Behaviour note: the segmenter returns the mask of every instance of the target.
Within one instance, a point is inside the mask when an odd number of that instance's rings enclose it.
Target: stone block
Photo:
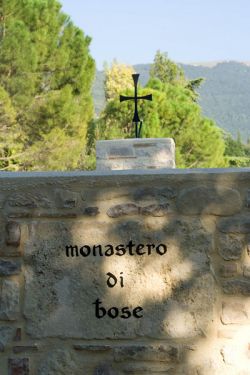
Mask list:
[[[140,206],[136,204],[132,203],[123,203],[125,204],[121,204],[113,206],[108,209],[107,214],[110,217],[115,218],[125,216],[140,215],[157,217],[161,217],[166,216],[169,212],[169,205],[168,203],[162,204],[153,204],[146,206]]]
[[[136,156],[134,148],[128,147],[130,146],[118,147],[114,145],[113,147],[111,146],[108,153],[108,158],[111,159],[116,159],[123,158],[121,159],[128,158],[136,158]]]
[[[247,190],[246,199],[246,207],[249,208],[250,208],[250,189]]]
[[[76,351],[80,351],[95,352],[102,352],[111,351],[112,349],[113,348],[109,345],[100,345],[82,344],[74,344],[73,347]]]
[[[96,367],[94,371],[94,375],[118,375],[118,373],[114,371],[111,365],[109,364],[101,364]]]
[[[245,265],[243,268],[243,274],[246,278],[250,278],[250,266],[249,265]]]
[[[87,215],[88,216],[94,217],[98,215],[99,214],[100,214],[99,208],[97,207],[87,207],[83,210],[83,214]]]
[[[232,340],[226,344],[225,344],[221,350],[221,354],[226,365],[235,366],[234,369],[234,373],[238,375],[239,374],[247,374],[242,367],[244,367],[244,363],[246,366],[247,359],[247,348],[244,348],[242,344],[237,343]],[[249,365],[249,361],[247,364],[248,367]]]
[[[21,341],[22,337],[22,330],[21,328],[17,328],[15,334],[14,339],[12,339],[16,342],[17,342]]]
[[[166,363],[162,362],[157,363],[153,362],[128,362],[130,363],[125,363],[121,366],[122,368],[122,374],[135,375],[171,375],[175,374],[182,375],[190,375],[186,372],[185,373],[180,373],[176,367],[176,365],[172,366]],[[192,375],[196,374],[192,372]]]
[[[28,375],[30,374],[29,369],[29,359],[27,358],[9,358],[8,363],[8,375]]]
[[[245,241],[241,238],[231,234],[222,234],[219,236],[218,251],[219,253],[224,260],[237,260],[241,258],[243,251],[245,247]]]
[[[22,262],[18,261],[0,260],[0,276],[7,276],[16,275],[20,273],[21,271],[21,263]]]
[[[221,232],[225,233],[244,234],[250,234],[250,217],[248,216],[238,215],[240,216],[233,217],[231,218],[221,219],[218,224],[218,228]]]
[[[29,238],[24,248],[25,287],[24,300],[24,315],[26,319],[26,333],[33,338],[53,337],[83,339],[131,339],[142,336],[158,338],[176,338],[200,336],[210,324],[213,318],[213,303],[215,291],[214,279],[208,274],[209,266],[206,252],[211,246],[211,236],[196,222],[181,231],[180,225],[173,221],[171,228],[164,223],[156,233],[150,233],[142,221],[125,221],[119,220],[113,224],[103,221],[93,223],[85,218],[83,220],[54,222],[38,221],[31,224]],[[114,245],[125,244],[130,240],[137,244],[151,243],[152,238],[155,244],[166,243],[167,251],[163,257],[154,251],[151,255],[130,256],[128,252],[123,256],[91,256],[66,257],[65,244],[78,246],[99,244],[104,247],[109,243]],[[130,305],[130,309],[140,306],[145,307],[145,313],[142,320],[131,317],[129,322],[122,318],[110,319],[107,315],[101,320],[95,316],[95,302],[98,298],[107,310],[116,305],[119,309]],[[113,289],[107,286],[107,272],[119,276],[123,271],[124,287],[119,293],[119,285]]]
[[[154,204],[146,206],[140,208],[140,212],[141,214],[146,216],[161,217],[166,216],[169,212],[169,204],[167,203],[163,204]]]
[[[123,203],[125,204],[120,204],[112,207],[108,209],[107,214],[110,217],[115,218],[127,215],[134,215],[139,214],[139,208],[136,204],[132,203]]]
[[[10,257],[12,258],[17,257],[21,257],[22,255],[22,251],[21,247],[17,247],[5,246],[2,248],[0,248],[0,256],[5,257]]]
[[[235,337],[236,330],[234,330],[226,328],[227,329],[222,329],[218,330],[217,335],[218,338],[229,339],[233,339],[234,335]]]
[[[239,192],[236,190],[228,188],[220,188],[216,189],[212,187],[211,188],[204,186],[199,186],[182,190],[179,195],[177,199],[177,207],[180,213],[187,215],[195,215],[208,214],[222,216],[228,216],[237,213],[241,210],[242,204],[241,198]]]
[[[78,202],[80,199],[80,197],[78,193],[70,190],[61,189],[57,189],[55,193],[56,193],[56,197],[57,207],[60,208],[71,209],[77,207]]]
[[[134,344],[132,345],[128,345],[120,347],[116,347],[114,350],[114,358],[116,362],[127,361],[144,361],[167,362],[175,362],[175,363],[179,361],[179,351],[178,347],[170,345],[164,345],[166,344],[151,346],[153,345],[144,345]]]
[[[97,163],[96,170],[117,170],[140,169],[148,169],[171,168],[175,168],[175,145],[173,140],[169,138],[156,138],[154,139],[147,138],[143,139],[126,139],[118,140],[96,141],[96,155]]]
[[[53,205],[49,198],[37,192],[33,193],[34,192],[29,192],[25,193],[15,193],[9,196],[7,200],[9,208],[10,207],[11,208],[28,210],[38,208],[49,208],[53,206]]]
[[[224,263],[226,264],[221,264],[219,271],[221,277],[226,277],[224,278],[233,277],[237,274],[237,263]]]
[[[249,322],[248,319],[248,315],[244,304],[242,303],[231,302],[233,303],[225,302],[223,302],[222,307],[222,312],[221,319],[222,323],[226,325],[229,324],[246,324]]]
[[[59,349],[57,350],[51,351],[45,355],[41,361],[38,366],[38,370],[37,375],[59,375],[57,374],[64,375],[79,375],[79,370],[76,362],[76,358],[72,352],[65,349]]]
[[[1,284],[0,297],[0,320],[9,320],[9,321],[18,319],[17,318],[20,310],[19,303],[19,285],[17,282],[9,280],[3,280]]]
[[[0,193],[0,207],[1,209],[4,208],[6,201],[6,195],[4,193]]]
[[[12,221],[11,221],[7,223],[6,228],[6,244],[12,246],[17,247],[20,245],[21,235],[21,231],[20,224],[16,222]]]
[[[250,296],[250,280],[234,279],[236,280],[232,280],[224,281],[222,284],[222,285],[224,293],[229,294],[234,294],[232,295],[241,294],[246,296]]]
[[[190,282],[181,282],[177,291],[173,291],[174,296],[165,303],[163,308],[165,312],[164,316],[161,317],[161,322],[150,319],[153,315],[153,310],[148,308],[149,312],[141,321],[141,327],[138,333],[141,336],[142,331],[144,336],[152,337],[156,337],[155,333],[157,332],[159,337],[170,337],[176,339],[189,339],[202,336],[210,329],[214,319],[213,305],[215,300],[215,285],[212,276],[208,274],[204,274],[204,275],[197,277],[189,283]]]
[[[165,187],[161,188],[157,187],[143,187],[141,188],[136,188],[136,189],[133,193],[133,199],[137,201],[144,200],[142,201],[148,200],[152,200],[156,199],[158,201],[162,201],[160,200],[165,199],[169,200],[175,198],[177,194],[175,190],[169,187]]]
[[[13,339],[14,331],[13,327],[5,326],[4,327],[0,327],[0,352],[3,352],[5,349],[6,345],[8,345],[11,341]]]
[[[37,352],[38,350],[38,349],[37,345],[19,345],[17,346],[13,346],[13,353],[18,354],[26,352]]]

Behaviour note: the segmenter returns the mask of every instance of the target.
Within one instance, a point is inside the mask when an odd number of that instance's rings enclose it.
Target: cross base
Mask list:
[[[172,138],[137,138],[133,139],[128,139],[97,141],[96,144],[96,159],[97,161],[96,170],[120,170],[143,169],[152,169],[175,168],[175,144]]]

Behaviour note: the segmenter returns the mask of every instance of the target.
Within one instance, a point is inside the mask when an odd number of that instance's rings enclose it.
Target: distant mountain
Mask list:
[[[233,62],[228,62],[193,64],[180,64],[184,70],[186,77],[191,79],[203,77],[205,80],[199,90],[200,97],[199,102],[202,108],[204,115],[216,121],[219,126],[230,133],[236,138],[239,131],[243,140],[246,141],[250,136],[250,63]],[[99,114],[105,104],[104,91],[103,92],[104,73],[97,70],[96,78],[93,89],[94,98],[96,113]],[[136,72],[140,73],[140,82],[143,86],[147,83],[149,76],[150,64],[139,64],[134,66]]]

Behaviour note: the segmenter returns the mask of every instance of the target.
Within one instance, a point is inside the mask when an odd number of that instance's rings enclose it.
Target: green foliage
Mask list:
[[[124,64],[120,64],[115,61],[114,61],[111,66],[110,68],[106,67],[105,74],[104,88],[105,96],[106,100],[110,100],[116,98],[114,97],[119,97],[121,90],[128,88],[132,88],[133,86],[133,82],[130,76],[134,73],[134,69],[130,66]]]
[[[183,70],[176,64],[168,58],[167,54],[163,53],[158,50],[155,55],[154,62],[151,67],[150,72],[150,78],[157,78],[163,83],[178,84],[182,84],[185,82],[185,78]]]
[[[247,142],[247,140],[250,136],[249,130],[250,108],[250,67],[242,63],[232,62],[226,62],[211,66],[180,65],[184,71],[187,78],[191,81],[196,80],[196,77],[203,77],[204,81],[199,88],[195,87],[195,93],[198,89],[199,96],[198,101],[201,106],[204,115],[212,119],[224,130],[231,133],[235,139],[237,136],[237,131],[240,130],[243,142]],[[104,109],[105,105],[104,88],[103,89],[104,72],[97,71],[96,78],[93,89],[96,112],[98,114]],[[135,71],[140,72],[140,81],[143,87],[149,81],[150,64],[139,64],[134,66]]]
[[[68,137],[63,129],[55,128],[48,133],[43,135],[40,141],[35,142],[31,147],[29,147],[24,157],[21,158],[23,164],[25,169],[30,169],[31,163],[32,163],[32,169],[37,171],[44,169],[44,162],[47,161],[47,168],[51,170],[56,170],[60,165],[60,170],[77,169],[79,155],[77,159],[76,160],[75,153],[79,154],[80,156],[81,148],[78,147],[81,146],[81,142],[76,138],[72,137]],[[35,158],[35,163],[32,162]]]
[[[88,125],[93,116],[93,106],[91,94],[91,89],[95,68],[95,64],[89,53],[90,38],[84,35],[82,31],[73,25],[69,17],[61,12],[61,4],[56,0],[5,0],[0,7],[0,84],[7,93],[11,104],[16,114],[15,119],[23,133],[22,152],[20,158],[16,159],[16,164],[19,169],[56,169],[60,170],[76,168],[86,143],[86,137]]]
[[[179,83],[175,80],[170,82],[166,79],[162,80],[152,76],[145,89],[139,88],[139,95],[144,95],[149,93],[153,94],[153,102],[139,101],[139,108],[140,118],[144,120],[143,127],[142,136],[147,138],[162,137],[170,137],[174,138],[176,145],[176,153],[177,165],[179,168],[194,167],[220,167],[225,166],[224,153],[224,143],[221,132],[216,126],[214,122],[205,118],[201,114],[200,108],[194,101],[192,92],[183,81]],[[134,106],[133,101],[127,101],[120,104],[117,98],[109,101],[96,124],[96,134],[98,134],[98,138],[104,139],[127,138],[134,137],[134,125],[130,122],[133,116]],[[133,91],[128,89],[121,94],[129,95],[133,95]]]
[[[158,50],[155,55],[154,62],[150,69],[150,78],[155,78],[159,79],[163,83],[168,83],[174,85],[179,85],[184,87],[188,89],[194,102],[198,97],[197,90],[201,85],[203,81],[203,78],[197,78],[190,80],[186,79],[183,69],[178,65],[169,59],[167,54],[163,53]]]
[[[246,148],[241,141],[240,137],[239,136],[237,140],[234,140],[230,134],[227,134],[225,137],[225,146],[226,144],[225,151],[225,155],[230,156],[241,157],[245,157],[246,155]]]
[[[24,135],[21,129],[16,120],[16,112],[12,105],[10,98],[7,92],[0,85],[0,170],[18,170],[18,165],[17,161],[22,148],[22,143],[24,140]]]
[[[197,78],[195,79],[189,80],[186,85],[187,89],[189,89],[191,91],[194,102],[195,100],[196,102],[199,97],[199,95],[197,91],[200,87],[203,82],[204,82],[204,78]]]
[[[236,168],[240,167],[241,168],[246,167],[250,167],[250,158],[248,157],[241,157],[231,156],[227,156],[225,157],[227,165],[232,168]]]
[[[240,133],[238,133],[238,135],[237,140],[234,140],[230,134],[225,135],[225,154],[227,162],[230,167],[250,167],[250,143],[246,144],[246,145],[242,143]]]

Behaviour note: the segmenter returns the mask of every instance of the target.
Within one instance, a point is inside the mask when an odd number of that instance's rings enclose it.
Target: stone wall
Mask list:
[[[0,173],[1,234],[0,239],[0,373],[11,375],[112,375],[168,375],[248,375],[250,365],[250,169],[238,170],[172,170],[116,172],[25,174]],[[126,307],[132,316],[115,317],[115,309],[101,318],[96,316],[97,299],[105,309]],[[112,287],[107,282],[110,274],[117,276],[117,284]],[[95,245],[101,245],[102,253],[92,251]],[[123,254],[121,248],[129,243],[131,248]],[[132,310],[139,306],[138,317]]]

